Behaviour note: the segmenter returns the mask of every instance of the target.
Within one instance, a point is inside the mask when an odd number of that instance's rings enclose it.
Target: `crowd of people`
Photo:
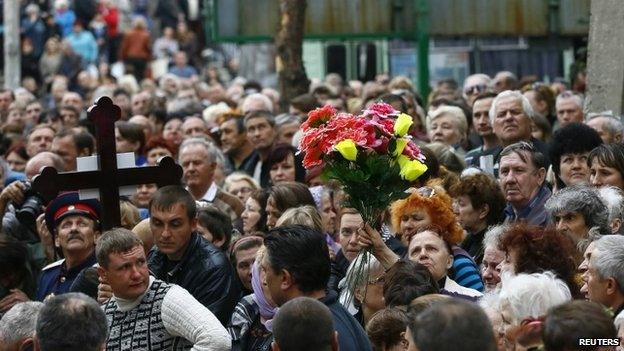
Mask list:
[[[624,132],[620,117],[609,111],[584,111],[583,84],[547,84],[534,77],[517,78],[512,72],[469,75],[461,85],[453,79],[440,80],[428,96],[421,96],[408,77],[379,74],[373,82],[347,81],[333,73],[311,83],[308,93],[283,102],[278,91],[237,75],[235,59],[223,68],[204,64],[199,55],[197,1],[23,1],[22,37],[23,87],[0,90],[0,216],[0,350],[183,350],[455,350],[615,350],[624,331]],[[400,199],[387,208],[380,228],[371,228],[356,210],[345,206],[345,192],[318,168],[304,169],[298,149],[302,124],[311,110],[327,105],[354,115],[374,103],[385,103],[415,119],[409,133],[426,157],[427,170]],[[120,199],[121,227],[103,231],[101,202],[67,191],[46,205],[31,187],[31,180],[47,165],[62,171],[79,171],[77,158],[97,154],[94,127],[87,117],[87,108],[104,95],[120,107],[120,120],[115,123],[116,152],[134,154],[136,167],[156,165],[163,157],[172,157],[183,169],[182,184],[157,188],[156,184],[139,184],[134,195]],[[364,275],[353,287],[345,278],[354,274]],[[163,36],[152,35],[159,25]]]

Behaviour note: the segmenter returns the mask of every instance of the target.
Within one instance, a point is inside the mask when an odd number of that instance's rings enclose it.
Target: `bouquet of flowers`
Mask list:
[[[407,196],[406,191],[417,178],[425,172],[424,157],[408,133],[413,121],[411,116],[397,111],[387,103],[375,103],[359,115],[339,113],[332,107],[328,105],[310,112],[307,121],[301,125],[303,136],[298,149],[305,154],[303,164],[306,169],[321,166],[325,179],[335,179],[341,184],[347,196],[346,205],[359,211],[363,218],[371,227],[379,229],[381,215],[392,202]],[[347,284],[350,286],[362,278],[362,272],[355,277],[347,277]]]

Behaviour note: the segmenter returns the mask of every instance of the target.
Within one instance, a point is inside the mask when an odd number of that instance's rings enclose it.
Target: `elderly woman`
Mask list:
[[[483,296],[480,292],[474,289],[468,288],[460,285],[448,276],[450,270],[453,266],[454,259],[453,254],[453,250],[449,242],[444,239],[444,235],[432,229],[418,232],[412,238],[408,250],[408,256],[410,260],[421,264],[427,267],[433,278],[443,290],[443,291],[452,295],[458,295],[473,298]]]
[[[545,228],[521,223],[510,227],[501,237],[499,247],[505,254],[505,259],[498,266],[503,276],[510,275],[517,275],[521,273],[537,273],[547,271],[553,272],[566,283],[573,296],[579,296],[579,287],[575,279],[577,251],[571,238],[558,232],[552,228]]]
[[[505,254],[499,247],[500,239],[502,235],[507,228],[505,225],[498,225],[490,228],[485,234],[483,241],[484,252],[481,264],[481,273],[485,286],[485,293],[496,291],[500,286],[501,277],[499,265],[505,258]]]
[[[619,234],[624,235],[624,194],[621,189],[611,186],[604,186],[598,189],[598,194],[606,205],[609,212],[609,223],[612,234],[618,233]]]
[[[571,300],[571,294],[565,282],[561,281],[553,272],[542,272],[544,273],[522,274],[504,280],[499,297],[499,301],[502,319],[501,331],[508,349],[517,350],[516,344],[528,349],[541,346],[541,334],[544,317],[550,308],[564,303]]]
[[[578,123],[571,123],[556,131],[550,145],[550,157],[552,164],[552,168],[556,177],[556,186],[558,189],[577,184],[587,184],[590,180],[590,170],[587,161],[589,153],[595,148],[602,144],[602,140],[597,132],[586,125]]]
[[[433,111],[429,112],[426,121],[428,137],[433,142],[440,142],[453,147],[463,154],[465,152],[460,145],[465,138],[466,140],[468,126],[465,114],[459,107],[453,106],[441,106]]]
[[[464,238],[464,233],[453,211],[452,200],[441,187],[423,187],[412,193],[408,198],[397,201],[391,207],[392,224],[403,244],[408,247],[413,235],[426,228],[433,226],[440,229],[445,241],[451,246],[454,257],[453,263],[454,279],[460,285],[480,291],[484,289],[477,266],[470,255],[458,246]]]
[[[340,301],[358,321],[363,327],[367,324],[373,314],[385,307],[383,295],[383,289],[385,274],[383,267],[371,253],[366,253],[357,257],[350,265],[347,271],[347,275],[352,274],[363,266],[365,267],[366,277],[357,281],[355,286],[351,287],[346,286],[346,279],[343,279],[340,283],[341,290]]]
[[[587,162],[590,169],[590,183],[595,186],[600,187],[607,185],[615,186],[624,191],[624,144],[602,144],[589,153]]]
[[[226,177],[224,181],[224,190],[229,193],[237,197],[245,204],[253,191],[259,189],[258,183],[251,177],[243,172],[234,172]]]
[[[587,237],[590,228],[597,227],[600,233],[612,233],[608,223],[609,213],[607,208],[595,189],[584,185],[576,185],[571,187],[567,187],[556,193],[546,202],[545,207],[556,226],[557,230],[567,235],[577,243]]]
[[[484,234],[489,226],[495,225],[503,222],[504,218],[505,199],[496,180],[485,173],[481,173],[470,176],[462,177],[458,183],[451,187],[451,193],[455,200],[456,207],[458,211],[458,218],[459,222],[467,233],[466,239],[462,242],[461,247],[471,255],[477,264],[481,264],[484,250],[483,243]]]

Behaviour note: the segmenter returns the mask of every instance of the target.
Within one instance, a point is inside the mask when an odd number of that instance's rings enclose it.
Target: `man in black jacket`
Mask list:
[[[223,325],[227,324],[239,296],[239,289],[234,279],[233,271],[224,253],[214,246],[195,231],[197,222],[195,201],[189,192],[180,186],[166,186],[159,189],[153,196],[149,206],[151,218],[150,225],[156,247],[151,250],[148,260],[148,266],[155,277],[168,283],[176,284],[184,288],[196,299],[214,313]]]
[[[359,324],[339,302],[337,293],[333,291],[326,292],[326,287],[330,274],[330,261],[328,249],[324,235],[308,227],[296,225],[273,228],[267,235],[265,239],[266,253],[261,263],[262,267],[265,272],[265,281],[273,301],[280,307],[292,299],[303,296],[317,299],[328,307],[332,315],[335,329],[338,333],[338,341],[341,351],[370,351],[372,348],[365,331]]]

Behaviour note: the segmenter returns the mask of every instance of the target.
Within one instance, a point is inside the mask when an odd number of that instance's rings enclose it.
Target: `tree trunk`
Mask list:
[[[302,52],[302,48],[307,0],[281,0],[280,8],[281,16],[280,27],[275,39],[277,52],[276,61],[276,70],[278,74],[280,91],[280,106],[282,111],[287,111],[290,100],[297,96],[308,92],[310,81],[308,78],[303,65]]]

